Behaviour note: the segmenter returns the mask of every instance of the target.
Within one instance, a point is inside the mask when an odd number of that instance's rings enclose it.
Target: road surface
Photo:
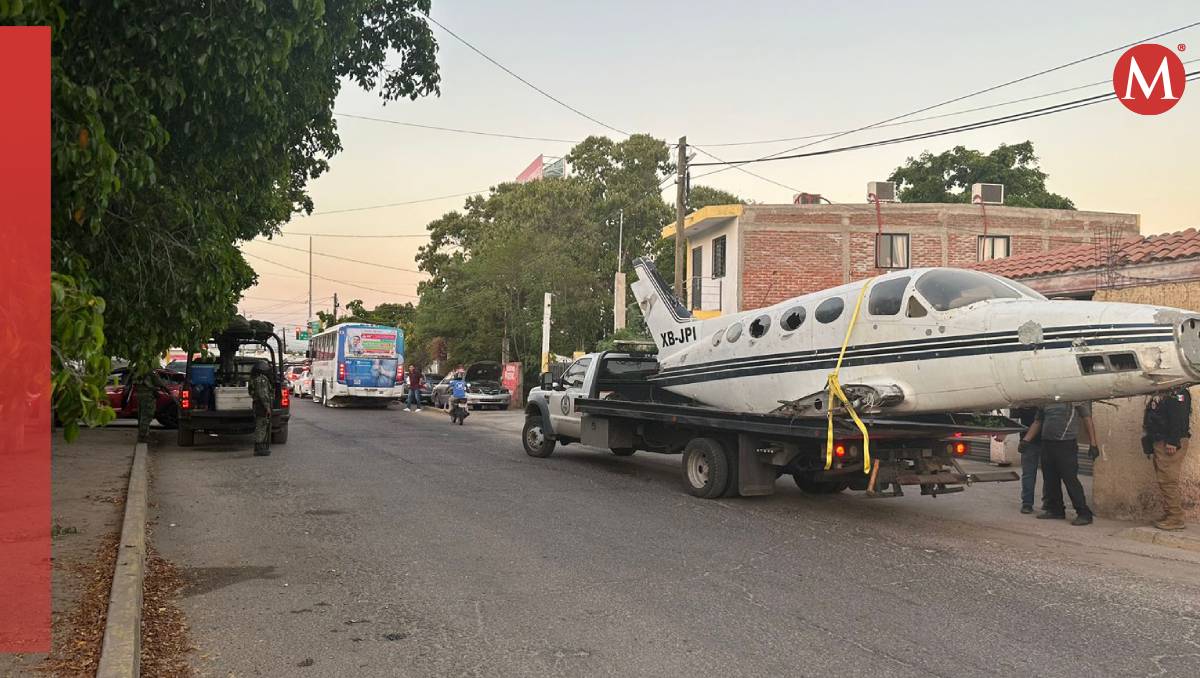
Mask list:
[[[249,438],[233,438],[182,450],[165,431],[154,449],[154,540],[163,555],[181,567],[190,583],[181,603],[194,635],[198,673],[216,676],[996,676],[1200,676],[1200,564],[1188,552],[1135,544],[1110,535],[1123,526],[1104,521],[1082,528],[1017,515],[1013,485],[976,487],[958,495],[870,500],[861,495],[805,496],[784,477],[774,497],[706,501],[687,496],[681,489],[677,458],[645,454],[624,458],[577,446],[562,447],[548,460],[523,454],[512,415],[476,412],[463,427],[451,426],[441,413],[334,409],[296,402],[289,441],[268,458],[252,458]]]

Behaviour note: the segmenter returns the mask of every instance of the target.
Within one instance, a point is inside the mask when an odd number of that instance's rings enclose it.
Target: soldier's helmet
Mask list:
[[[268,361],[264,360],[258,360],[252,365],[251,374],[270,375],[270,365]]]

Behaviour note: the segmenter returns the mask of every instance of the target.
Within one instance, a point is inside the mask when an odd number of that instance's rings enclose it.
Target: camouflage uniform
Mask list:
[[[270,380],[266,373],[270,369],[260,366],[255,366],[248,387],[253,403],[253,408],[255,416],[255,456],[265,456],[270,454],[269,446],[271,433],[271,413],[273,401],[273,388]]]
[[[149,427],[156,414],[157,404],[157,395],[160,390],[167,391],[167,386],[154,370],[150,370],[145,373],[130,386],[135,389],[138,400],[138,442],[149,442]]]

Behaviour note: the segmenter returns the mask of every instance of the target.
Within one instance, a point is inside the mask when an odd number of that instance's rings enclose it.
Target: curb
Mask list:
[[[147,482],[146,459],[148,452],[147,443],[137,443],[129,479],[122,530],[111,589],[101,653],[96,674],[97,678],[138,678],[140,671],[141,621],[146,550],[145,531],[147,511]]]
[[[1200,539],[1195,532],[1170,532],[1151,527],[1136,527],[1121,531],[1120,535],[1126,538],[1146,543],[1196,552],[1200,552]]]

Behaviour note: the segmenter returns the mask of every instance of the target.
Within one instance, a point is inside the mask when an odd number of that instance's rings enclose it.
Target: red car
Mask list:
[[[135,387],[130,387],[131,374],[126,367],[112,371],[105,390],[110,405],[116,413],[118,419],[137,419],[139,404]],[[156,399],[155,419],[166,429],[177,429],[179,419],[178,410],[178,400],[184,377],[182,373],[163,369],[155,370],[160,378],[167,385],[169,393],[159,392]]]

